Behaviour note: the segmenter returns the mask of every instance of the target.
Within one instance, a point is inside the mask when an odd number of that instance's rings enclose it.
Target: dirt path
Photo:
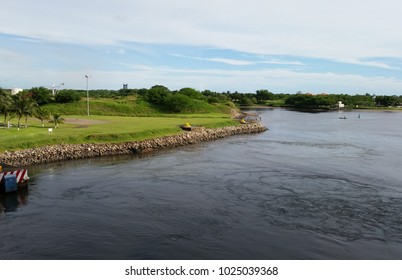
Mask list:
[[[98,120],[79,119],[77,119],[79,118],[65,118],[65,123],[71,124],[75,124],[79,126],[87,126],[97,124],[101,124],[108,123],[108,121]]]

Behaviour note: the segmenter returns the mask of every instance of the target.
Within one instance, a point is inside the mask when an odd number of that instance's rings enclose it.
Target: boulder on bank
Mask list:
[[[209,141],[233,135],[259,133],[268,130],[261,124],[256,123],[238,126],[234,126],[212,129],[201,129],[183,133],[176,135],[157,138],[147,140],[118,143],[84,144],[66,144],[46,146],[38,148],[33,148],[17,151],[0,153],[0,162],[15,166],[24,166],[52,162],[68,160],[90,158],[104,156],[132,154],[138,154],[161,149],[170,148],[192,144],[200,142]]]

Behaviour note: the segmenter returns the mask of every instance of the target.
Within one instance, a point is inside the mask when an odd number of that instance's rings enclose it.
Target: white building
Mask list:
[[[341,102],[343,101],[338,101],[337,106],[339,108],[344,108],[345,106],[346,105]]]
[[[11,90],[11,94],[14,95],[18,94],[18,93],[23,91],[23,89],[19,88],[12,88]]]

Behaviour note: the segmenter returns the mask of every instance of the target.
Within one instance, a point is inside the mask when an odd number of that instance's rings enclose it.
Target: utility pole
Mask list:
[[[87,75],[85,75],[86,80],[86,84],[87,98],[87,113],[88,117],[90,115],[89,110],[89,97],[88,82],[89,76]]]

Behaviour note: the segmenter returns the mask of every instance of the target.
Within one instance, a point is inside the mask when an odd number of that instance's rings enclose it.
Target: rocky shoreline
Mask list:
[[[38,164],[77,159],[91,158],[96,157],[116,155],[139,154],[161,149],[172,148],[207,141],[215,140],[233,135],[259,133],[268,130],[266,127],[259,123],[253,123],[239,126],[234,126],[212,129],[207,129],[203,128],[194,131],[186,132],[176,135],[157,138],[147,140],[118,143],[84,144],[66,144],[46,146],[38,148],[32,148],[18,151],[6,152],[0,154],[0,162],[14,166],[26,166]]]

